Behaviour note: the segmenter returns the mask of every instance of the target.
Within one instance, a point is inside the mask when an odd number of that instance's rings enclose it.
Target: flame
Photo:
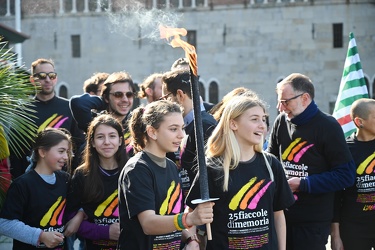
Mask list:
[[[194,75],[197,76],[197,56],[196,51],[194,46],[184,41],[179,37],[188,35],[186,29],[182,28],[174,28],[166,27],[162,25],[159,26],[161,40],[162,39],[166,39],[170,44],[173,48],[180,47],[185,51],[185,57],[188,58],[190,67]]]

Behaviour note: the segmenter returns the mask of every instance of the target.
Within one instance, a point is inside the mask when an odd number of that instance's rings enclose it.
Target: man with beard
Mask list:
[[[78,127],[86,132],[91,120],[97,115],[91,111],[93,110],[100,112],[105,111],[111,114],[123,125],[125,144],[128,145],[130,141],[130,135],[127,124],[133,104],[134,97],[136,93],[134,85],[131,76],[125,72],[115,72],[110,74],[104,83],[102,88],[102,92],[101,96],[96,96],[86,93],[79,96],[73,96],[70,100],[70,107],[73,115],[78,124]]]
[[[140,86],[140,91],[138,94],[139,98],[146,98],[148,103],[159,100],[162,95],[162,83],[161,79],[163,74],[155,73],[147,77]]]
[[[41,58],[31,63],[31,71],[30,82],[38,87],[37,93],[34,97],[33,107],[29,107],[36,111],[31,113],[30,112],[30,117],[35,123],[37,127],[37,132],[41,131],[48,127],[59,128],[65,128],[71,133],[75,145],[80,145],[83,140],[83,134],[81,130],[79,130],[77,125],[71,114],[69,106],[69,102],[67,99],[59,97],[55,94],[55,88],[57,81],[57,74],[55,70],[54,61],[42,58]],[[20,156],[11,151],[10,159],[12,179],[13,179],[23,174],[26,168],[29,164],[27,158],[30,154],[31,150],[31,141],[29,141],[30,145],[20,150],[21,154]],[[31,158],[32,162],[34,160],[32,156]],[[26,136],[24,139],[27,140]]]

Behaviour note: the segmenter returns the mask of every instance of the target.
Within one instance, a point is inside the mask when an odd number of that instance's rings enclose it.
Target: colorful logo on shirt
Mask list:
[[[175,181],[172,181],[169,188],[168,189],[167,195],[160,208],[159,213],[160,215],[164,215],[173,213],[176,214],[180,212],[181,212],[182,196],[182,191],[180,185],[180,183],[177,183],[177,186]]]
[[[60,196],[56,201],[50,208],[47,212],[42,218],[40,222],[40,224],[42,227],[46,227],[48,224],[53,227],[57,225],[62,225],[62,221],[64,213],[66,202],[66,198],[62,199],[62,196]]]
[[[267,190],[272,181],[270,181],[264,185],[263,185],[265,181],[264,179],[257,181],[257,177],[254,177],[238,191],[236,195],[234,195],[229,204],[229,208],[234,211],[238,209],[244,210],[247,208],[251,209],[255,209],[257,207],[258,203]]]
[[[46,127],[59,128],[60,128],[65,121],[69,119],[69,117],[64,117],[61,115],[58,116],[58,114],[53,114],[52,116],[48,118],[45,122],[40,125],[38,129],[38,132],[43,131]]]
[[[98,217],[104,216],[106,217],[113,216],[118,217],[119,213],[118,208],[118,190],[116,189],[107,199],[100,204],[98,206],[94,213],[95,216]]]
[[[301,140],[301,138],[296,138],[283,153],[282,155],[282,159],[284,160],[293,161],[296,163],[298,163],[301,158],[306,151],[315,144],[311,144],[307,145],[307,141],[304,141],[300,142]]]
[[[356,171],[358,175],[362,175],[363,173],[370,174],[374,172],[375,164],[375,152],[369,156],[358,166],[357,171]]]

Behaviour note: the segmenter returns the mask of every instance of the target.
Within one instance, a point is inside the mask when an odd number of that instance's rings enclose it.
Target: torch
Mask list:
[[[195,49],[195,47],[184,41],[180,39],[180,35],[184,36],[188,35],[186,29],[180,28],[167,28],[163,26],[159,26],[161,39],[165,39],[174,38],[170,41],[170,45],[174,48],[179,47],[183,48],[185,52],[185,56],[189,61],[190,74],[191,90],[193,105],[194,121],[195,135],[196,141],[196,147],[197,159],[199,171],[199,177],[200,191],[201,199],[197,199],[192,201],[193,204],[198,204],[206,202],[211,201],[217,200],[219,198],[210,198],[209,195],[208,180],[206,164],[204,150],[204,141],[202,121],[200,103],[199,84],[198,80],[197,67],[197,55]],[[207,236],[208,240],[212,240],[211,227],[209,223],[206,224]]]

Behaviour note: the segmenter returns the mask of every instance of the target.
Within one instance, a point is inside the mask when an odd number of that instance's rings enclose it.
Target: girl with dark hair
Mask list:
[[[63,249],[64,237],[62,233],[64,229],[64,223],[62,219],[64,215],[69,176],[65,171],[61,171],[64,166],[69,165],[72,155],[72,148],[70,136],[67,132],[60,129],[48,128],[38,133],[33,148],[33,153],[36,163],[31,170],[13,181],[9,188],[5,202],[0,213],[0,234],[13,238],[13,249],[27,250],[30,249],[45,249],[50,248]]]
[[[180,249],[181,238],[182,232],[186,238],[194,239],[195,228],[190,227],[212,222],[213,216],[212,212],[213,202],[208,202],[201,204],[193,211],[186,213],[182,213],[184,208],[181,185],[176,165],[166,157],[166,153],[177,151],[185,135],[184,130],[184,123],[180,105],[167,101],[157,101],[149,104],[144,108],[140,107],[134,110],[129,123],[133,147],[136,155],[129,160],[121,173],[119,181],[119,194],[120,226],[121,230],[118,249],[136,250],[155,249]]]
[[[71,187],[68,196],[68,211],[71,216],[78,212],[82,216],[76,216],[67,226],[66,232],[69,234],[76,232],[86,240],[86,248],[91,250],[100,249],[113,249],[116,247],[119,234],[118,204],[117,193],[118,178],[121,170],[125,164],[128,158],[125,152],[123,132],[121,124],[112,115],[104,114],[94,118],[87,131],[87,141],[83,157],[83,164],[76,169],[71,181]],[[81,220],[85,217],[85,220]]]

